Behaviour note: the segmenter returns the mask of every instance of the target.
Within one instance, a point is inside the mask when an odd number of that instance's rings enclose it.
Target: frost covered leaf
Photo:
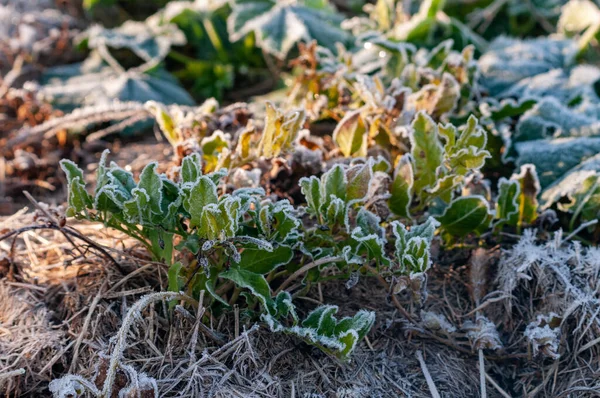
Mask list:
[[[305,118],[305,114],[304,110],[296,110],[285,113],[278,109],[271,103],[267,101],[266,106],[266,112],[265,125],[257,151],[259,156],[263,156],[266,158],[271,158],[279,156],[285,150],[289,149],[292,143],[296,138],[304,123]]]
[[[409,100],[417,111],[425,111],[437,121],[443,115],[452,111],[456,106],[461,94],[460,90],[460,86],[454,77],[448,73],[443,73],[442,79],[439,85],[431,84],[425,86],[415,93],[410,96]]]
[[[348,165],[337,164],[322,175],[320,179],[313,176],[309,178],[302,178],[299,183],[308,206],[308,211],[319,218],[320,222],[330,226],[339,225],[348,228],[348,212],[353,205],[364,203],[374,194],[373,188],[377,183],[377,179],[382,173],[374,170],[381,166],[372,158],[368,158],[367,162]]]
[[[190,215],[190,226],[195,227],[202,225],[202,219],[208,205],[217,203],[218,198],[216,185],[206,176],[200,176],[192,186],[184,186],[184,193],[183,206]]]
[[[530,164],[521,166],[520,173],[512,175],[511,179],[518,181],[520,190],[519,191],[518,201],[519,205],[519,225],[524,224],[531,224],[537,218],[538,202],[537,198],[540,192],[540,186],[535,166]]]
[[[343,18],[334,12],[327,1],[308,1],[304,0],[292,1],[258,0],[231,0],[232,12],[227,21],[229,34],[232,41],[236,41],[253,32],[256,36],[258,45],[265,51],[283,59],[297,42],[302,41],[309,42],[316,39],[320,45],[336,51],[336,43],[348,44],[350,40],[349,35],[339,27]]]
[[[537,217],[538,213],[538,202],[537,198],[540,192],[540,187],[535,167],[534,165],[528,164],[522,166],[520,172],[512,175],[509,181],[502,177],[498,184],[499,192],[496,207],[496,213],[495,218],[498,219],[500,224],[506,223],[506,224],[519,227],[533,223]]]
[[[392,229],[395,239],[395,263],[390,270],[396,275],[409,275],[423,273],[431,266],[430,255],[430,246],[436,229],[439,224],[434,218],[430,217],[425,223],[408,228],[403,224],[397,221],[392,222]]]
[[[92,208],[92,198],[85,188],[85,183],[82,170],[74,163],[68,160],[61,160],[60,164],[62,169],[66,174],[68,186],[68,203],[69,207],[67,211],[67,214],[72,216],[83,213],[87,213],[87,209]]]
[[[461,197],[456,199],[449,205],[441,216],[437,218],[444,230],[451,235],[461,237],[473,232],[478,233],[484,232],[488,227],[491,221],[492,217],[490,213],[488,202],[482,197],[478,196]]]
[[[580,216],[585,220],[592,220],[598,217],[600,210],[600,155],[596,155],[569,171],[561,178],[544,190],[541,196],[543,202],[543,208],[548,208],[557,202],[560,210],[572,212],[573,214],[571,224]],[[559,202],[563,198],[569,200],[565,203]]]
[[[83,64],[56,67],[46,69],[41,80],[44,85],[38,91],[39,97],[60,107],[67,109],[82,105],[107,105],[116,100],[123,101],[132,101],[142,103],[151,100],[166,104],[174,104],[193,105],[194,101],[191,97],[179,84],[175,78],[163,69],[157,68],[146,73],[138,71],[132,71],[128,73],[122,73],[101,64],[87,62]]]
[[[160,129],[171,145],[174,147],[183,141],[183,137],[181,133],[177,128],[176,122],[170,114],[166,107],[162,104],[154,101],[147,101],[144,106],[154,117]]]
[[[413,174],[410,156],[405,154],[399,161],[394,173],[394,178],[390,187],[390,192],[391,196],[388,202],[390,210],[401,217],[410,218],[409,208],[412,200]]]
[[[346,317],[339,320],[334,316],[338,311],[338,307],[333,305],[323,305],[315,309],[302,321],[301,325],[295,325],[290,327],[286,327],[273,317],[266,317],[272,331],[294,335],[310,343],[319,347],[325,351],[334,355],[343,360],[347,359],[354,349],[359,341],[364,338],[371,328],[375,320],[375,312],[361,310],[352,317]]]
[[[197,182],[199,178],[202,174],[202,166],[200,156],[197,152],[183,158],[180,173],[180,179],[182,184],[190,183],[192,184]]]
[[[411,152],[414,164],[414,174],[413,191],[420,193],[427,187],[433,187],[437,179],[436,169],[442,164],[443,158],[443,148],[439,140],[438,129],[434,121],[424,112],[419,112],[412,124],[411,141]]]
[[[421,310],[421,320],[424,326],[429,329],[434,331],[438,331],[440,330],[446,333],[452,333],[456,331],[456,327],[451,324],[444,315],[429,311]]]
[[[221,164],[225,160],[223,155],[227,153],[232,145],[229,135],[225,135],[221,130],[217,130],[209,137],[204,137],[200,143],[200,146],[202,150],[202,155],[204,162],[204,170],[208,172],[216,171],[226,165]]]
[[[343,119],[338,123],[333,133],[333,139],[339,147],[343,155],[347,157],[353,156],[362,157],[366,156],[367,150],[367,128],[361,114],[361,110],[355,110],[357,111],[347,112]]]
[[[282,200],[275,203],[261,204],[258,213],[258,219],[257,224],[259,225],[262,236],[270,241],[278,242],[287,245],[293,245],[302,234],[300,230],[301,222],[296,216],[296,212],[292,205],[286,200]]]
[[[540,38],[524,40],[502,37],[493,41],[490,45],[487,52],[480,58],[479,63],[482,75],[482,82],[493,97],[500,97],[513,86],[525,79],[548,72],[554,69],[560,69],[570,64],[573,58],[575,51],[574,43],[569,40],[561,40],[545,38]]]
[[[496,204],[496,218],[510,225],[515,225],[518,223],[519,213],[519,207],[518,198],[520,194],[520,187],[518,182],[514,180],[508,180],[505,178],[501,178],[498,183],[498,196]]]
[[[273,305],[271,297],[271,290],[268,283],[263,275],[241,268],[238,264],[221,273],[219,276],[232,281],[239,287],[249,289],[254,296],[259,299],[261,303],[268,312],[274,311],[272,310]]]
[[[99,25],[95,25],[88,29],[84,34],[87,39],[87,45],[91,48],[96,49],[104,47],[108,47],[116,49],[126,48],[131,50],[144,61],[162,60],[166,57],[172,45],[183,45],[186,41],[185,37],[181,31],[173,24],[156,25],[142,22],[132,21],[128,21],[119,27],[112,29],[107,29]]]

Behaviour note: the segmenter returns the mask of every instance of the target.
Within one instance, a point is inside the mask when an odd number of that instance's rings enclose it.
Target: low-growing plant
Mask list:
[[[260,315],[273,330],[293,334],[344,359],[374,323],[374,313],[362,310],[353,317],[334,320],[337,307],[329,305],[319,307],[300,322],[288,288],[298,278],[306,286],[332,278],[346,278],[350,287],[354,283],[352,275],[373,275],[386,280],[392,285],[391,295],[408,289],[418,301],[425,293],[425,274],[431,263],[429,251],[437,223],[432,217],[423,224],[408,228],[395,220],[388,231],[380,218],[365,207],[388,198],[382,184],[390,165],[382,159],[369,159],[348,165],[335,165],[320,178],[312,177],[300,181],[307,203],[306,208],[292,206],[288,200],[272,202],[262,189],[228,189],[226,170],[203,174],[200,155],[196,153],[184,158],[174,180],[157,172],[157,162],[150,163],[142,171],[137,182],[131,173],[113,163],[106,165],[106,151],[100,161],[96,175],[97,185],[92,195],[87,191],[83,173],[73,162],[62,160],[61,165],[67,176],[69,190],[67,215],[103,224],[139,240],[148,250],[154,260],[168,263],[169,290],[196,296],[203,290],[210,294],[215,312],[222,310],[245,298],[249,314]],[[300,216],[306,211],[314,222],[302,222]]]

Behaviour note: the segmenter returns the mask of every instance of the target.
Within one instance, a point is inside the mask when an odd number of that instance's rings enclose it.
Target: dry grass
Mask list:
[[[135,393],[137,388],[153,397],[155,387],[159,396],[218,397],[426,397],[434,395],[458,397],[482,396],[482,378],[486,396],[594,396],[598,390],[599,327],[598,282],[600,264],[597,250],[588,250],[558,240],[542,245],[530,234],[508,251],[458,250],[440,253],[429,279],[429,297],[422,309],[403,301],[413,318],[413,323],[402,316],[373,281],[364,279],[349,291],[340,282],[300,300],[308,309],[313,301],[343,302],[347,312],[364,306],[376,310],[379,322],[348,363],[341,363],[289,336],[273,334],[241,314],[236,323],[234,311],[215,317],[206,326],[198,321],[205,311],[202,302],[191,305],[179,305],[171,312],[163,299],[140,305],[148,294],[166,290],[166,268],[148,260],[145,251],[129,238],[90,224],[69,222],[67,227],[87,238],[87,242],[58,229],[47,229],[60,213],[44,207],[34,212],[3,219],[0,235],[19,228],[41,226],[0,241],[0,345],[0,389],[7,395],[49,396],[49,382],[69,374],[81,376],[78,383],[66,377],[64,386],[79,387],[86,381],[97,390],[104,388],[111,357],[117,358],[110,396],[117,396],[119,391]],[[557,359],[551,358],[551,340],[528,340],[525,331],[530,323],[552,311],[557,314],[559,333],[530,335],[539,338],[557,336]],[[504,346],[497,350],[482,349],[482,369],[478,364],[477,338],[482,340],[491,329],[496,329]],[[483,317],[492,321],[477,335],[478,322],[467,323]],[[115,347],[123,348],[121,357]]]

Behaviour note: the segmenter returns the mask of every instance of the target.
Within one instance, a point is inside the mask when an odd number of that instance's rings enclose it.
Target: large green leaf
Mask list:
[[[238,287],[249,289],[254,296],[259,299],[261,303],[268,312],[273,311],[273,302],[271,298],[271,290],[267,281],[262,275],[242,268],[238,265],[234,266],[231,266],[230,269],[225,271],[220,274],[220,277],[233,281]]]
[[[492,218],[487,201],[483,197],[475,196],[459,197],[453,201],[441,216],[437,218],[444,230],[451,235],[461,237],[473,232],[480,233],[484,231],[488,228]]]
[[[247,248],[242,251],[241,255],[241,259],[238,265],[240,268],[259,274],[267,274],[273,270],[281,266],[289,263],[293,257],[293,250],[289,247],[281,245],[275,248],[270,252],[263,249],[256,248]]]
[[[228,20],[228,30],[232,41],[236,41],[250,33],[254,33],[258,44],[263,50],[280,58],[284,59],[295,44],[300,41],[309,42],[314,39],[322,46],[334,50],[337,42],[344,44],[350,43],[350,36],[339,27],[343,17],[333,12],[326,1],[310,1],[242,0],[231,0],[232,12]]]

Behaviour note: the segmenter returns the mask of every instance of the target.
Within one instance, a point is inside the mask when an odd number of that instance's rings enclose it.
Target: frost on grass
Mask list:
[[[597,361],[600,351],[597,345],[597,331],[600,324],[600,296],[598,288],[600,269],[599,252],[597,248],[584,248],[579,242],[566,242],[560,230],[552,239],[546,242],[538,241],[534,230],[526,230],[518,243],[504,252],[500,262],[495,286],[504,294],[503,306],[499,313],[505,326],[511,325],[516,319],[526,319],[526,324],[520,327],[521,332],[532,349],[533,354],[541,361],[545,358],[569,358],[570,364],[561,365],[560,370],[568,375],[567,368],[574,369],[579,368],[580,376],[565,377],[563,383],[569,386],[585,384],[591,376],[587,370],[589,361]],[[568,343],[560,336],[569,336]]]
[[[8,394],[19,391],[24,385],[31,389],[44,382],[51,374],[51,369],[45,366],[53,357],[56,353],[63,349],[65,333],[51,324],[49,311],[43,306],[35,306],[37,300],[28,294],[17,294],[15,289],[3,283],[0,283],[0,390]],[[25,369],[24,374],[21,369]]]

